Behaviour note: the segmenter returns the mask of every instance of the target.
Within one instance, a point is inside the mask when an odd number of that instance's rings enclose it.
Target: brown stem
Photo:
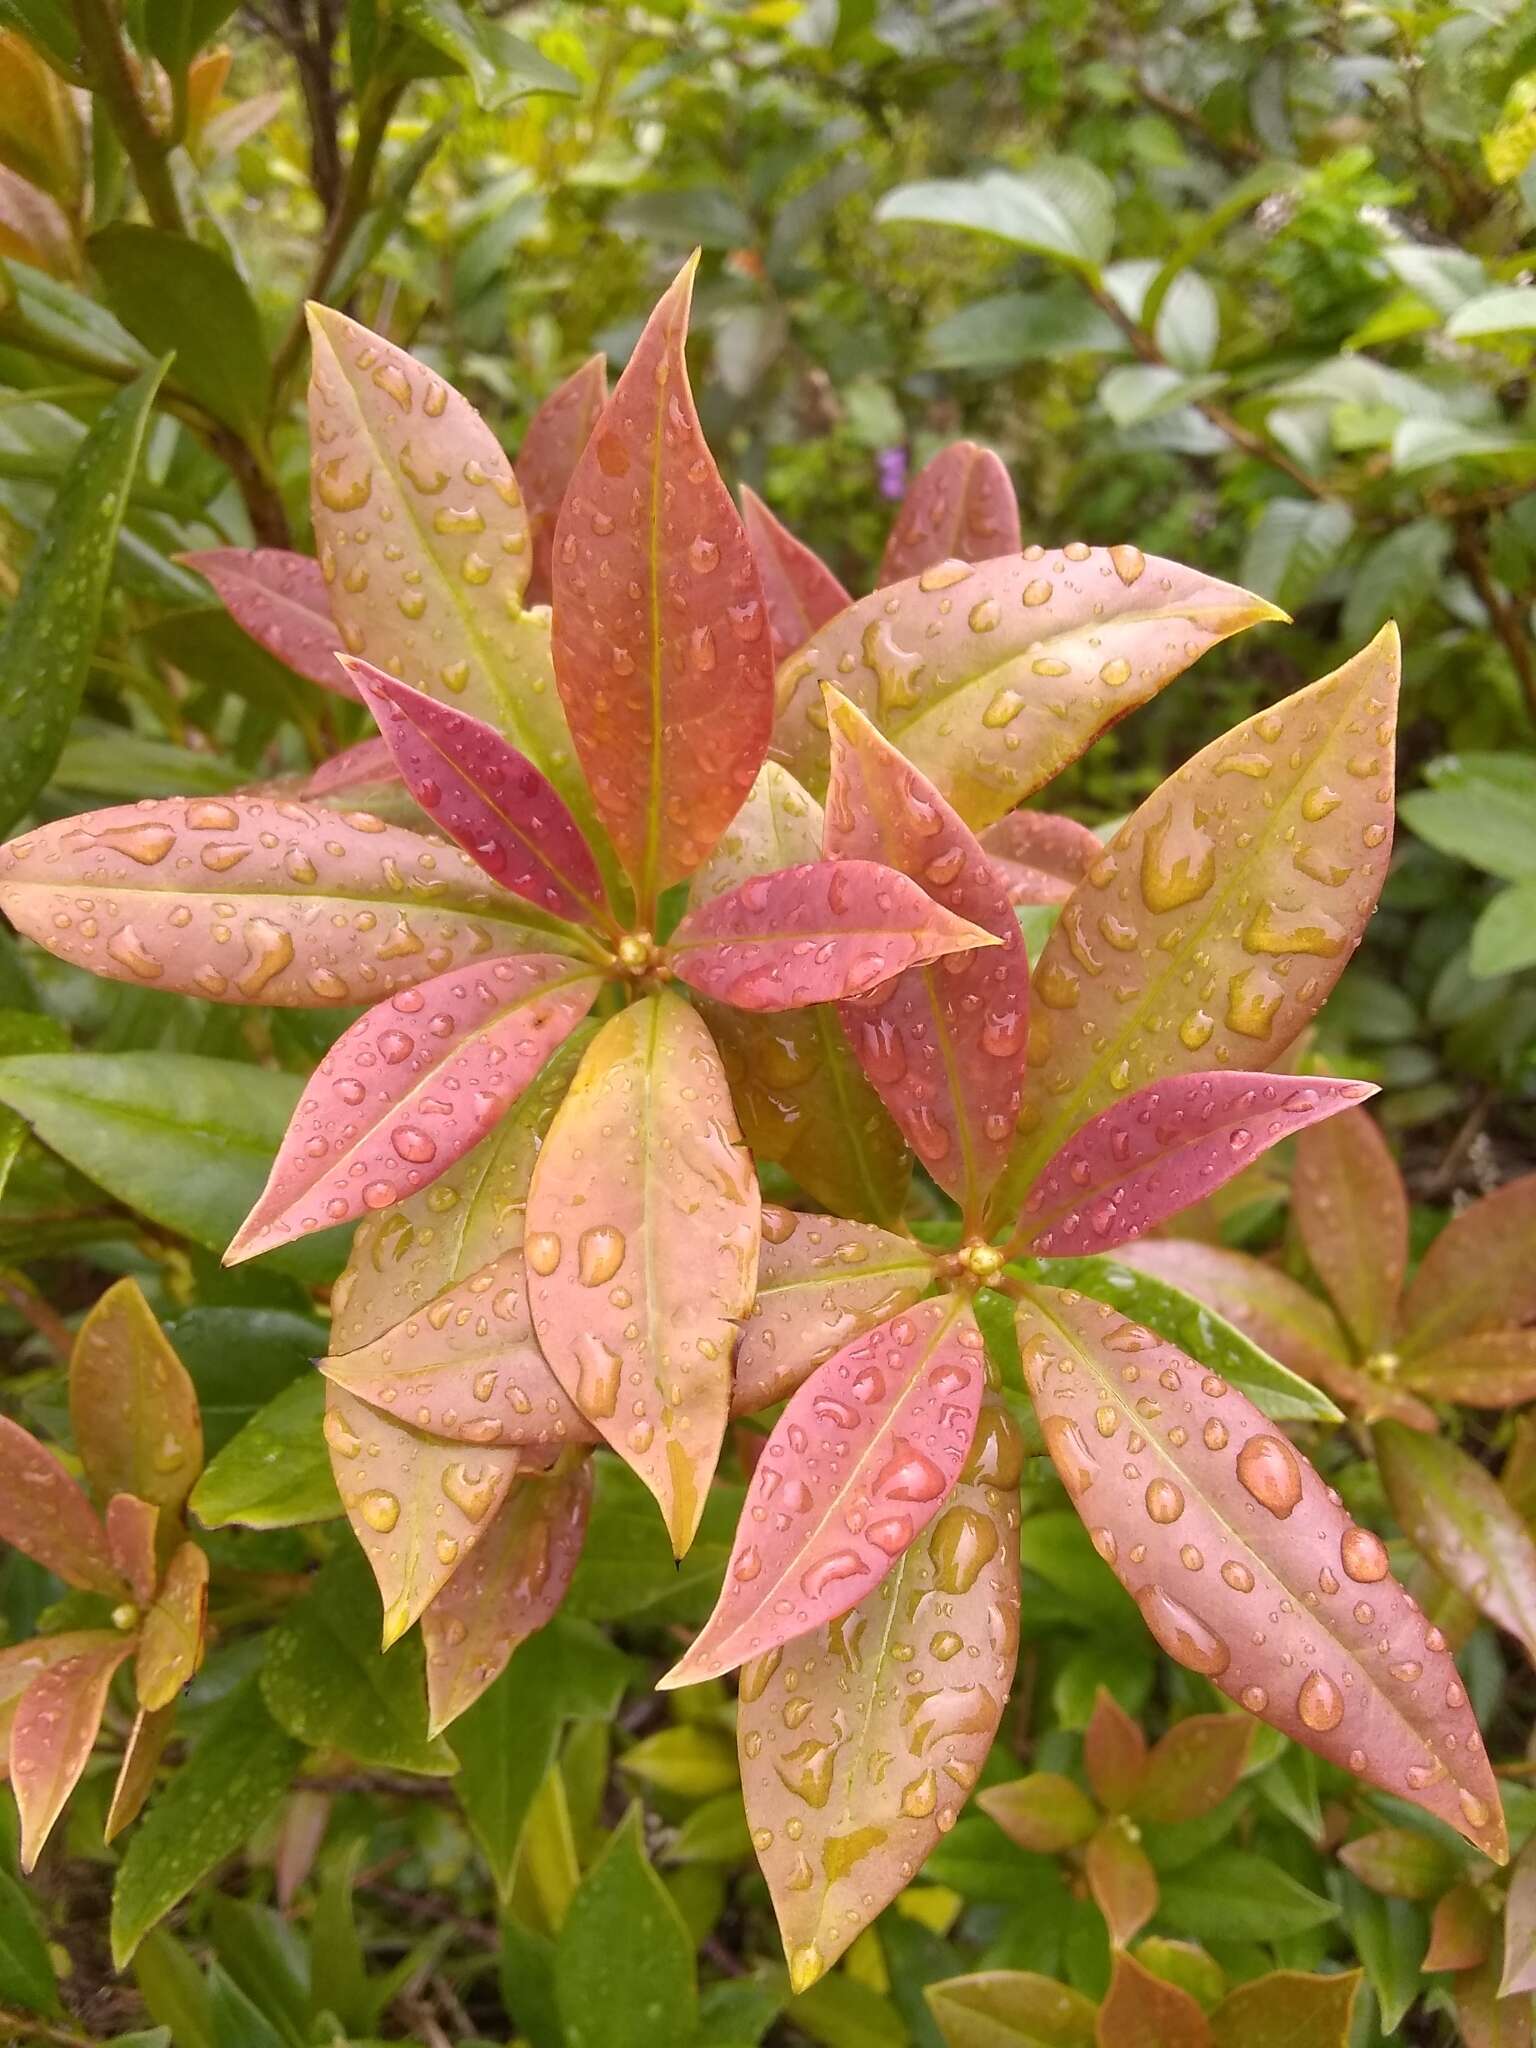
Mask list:
[[[1197,109],[1172,97],[1138,76],[1135,81],[1137,91],[1146,103],[1175,123],[1189,130],[1206,149],[1235,170],[1265,161],[1266,152],[1258,142],[1244,135],[1220,136],[1210,129]]]
[[[152,223],[166,231],[185,234],[189,228],[170,170],[168,140],[156,134],[142,99],[111,0],[72,0],[72,11],[83,54],[87,82],[107,112],[131,165]]]
[[[1494,632],[1503,644],[1520,683],[1529,712],[1536,719],[1536,659],[1518,607],[1496,583],[1477,522],[1464,519],[1458,529],[1455,553],[1487,612]]]
[[[339,27],[339,12],[334,0],[316,0],[314,24],[307,21],[304,0],[278,0],[280,18],[271,25],[294,61],[304,102],[310,138],[310,180],[327,221],[335,214],[343,192],[344,170],[338,134],[339,99],[334,72],[334,49]]]
[[[73,1335],[66,1324],[21,1274],[11,1270],[0,1272],[0,1294],[46,1342],[60,1360],[65,1363],[70,1359],[74,1345]]]
[[[210,436],[213,449],[233,472],[258,545],[285,549],[291,545],[291,533],[287,513],[275,483],[256,451],[232,429],[217,425]]]
[[[11,2042],[61,2044],[61,2048],[97,2048],[95,2037],[49,2021],[35,2014],[19,2012],[0,2006],[0,2039]]]

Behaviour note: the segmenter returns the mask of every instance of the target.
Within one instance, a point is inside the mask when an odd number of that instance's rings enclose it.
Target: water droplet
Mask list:
[[[1315,1733],[1328,1733],[1339,1725],[1344,1715],[1344,1698],[1338,1686],[1323,1672],[1312,1670],[1304,1680],[1297,1697],[1297,1713],[1304,1725]]]
[[[1373,1531],[1352,1525],[1341,1540],[1340,1553],[1343,1570],[1350,1579],[1358,1583],[1376,1583],[1388,1576],[1389,1560],[1385,1545]]]
[[[363,1494],[358,1504],[358,1510],[366,1524],[378,1533],[386,1534],[393,1530],[399,1520],[400,1504],[395,1494],[383,1489],[373,1489]]]
[[[1182,1492],[1178,1486],[1166,1478],[1156,1478],[1147,1485],[1145,1497],[1146,1512],[1153,1522],[1164,1525],[1177,1521],[1184,1512],[1185,1502]]]
[[[592,1287],[604,1285],[617,1274],[625,1259],[626,1241],[622,1232],[611,1226],[592,1226],[582,1233],[578,1245],[578,1276],[582,1285]]]
[[[1218,1677],[1230,1664],[1230,1650],[1226,1642],[1184,1605],[1153,1584],[1143,1588],[1135,1595],[1147,1625],[1162,1648],[1186,1667],[1206,1676]]]
[[[1251,1496],[1278,1518],[1288,1518],[1302,1497],[1302,1474],[1296,1454],[1285,1439],[1271,1434],[1251,1437],[1239,1452],[1236,1466],[1238,1479]]]

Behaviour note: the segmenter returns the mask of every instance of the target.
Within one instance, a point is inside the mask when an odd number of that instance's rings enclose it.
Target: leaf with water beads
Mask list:
[[[886,733],[975,831],[996,821],[1075,760],[1102,730],[1153,696],[1209,648],[1249,626],[1284,614],[1241,589],[1130,547],[1092,549],[1075,542],[1062,551],[1034,548],[976,566],[950,560],[860,600],[835,617],[779,669],[773,754],[814,791],[825,787],[828,757],[821,685],[833,683]]]
[[[1321,1005],[1357,945],[1386,876],[1393,823],[1393,746],[1399,665],[1397,633],[1390,626],[1342,668],[1222,736],[1169,778],[1121,828],[1064,908],[1034,970],[1029,1082],[1018,1143],[997,1198],[1000,1217],[1015,1211],[1040,1167],[1080,1125],[1127,1091],[1178,1073],[1272,1064]]]
[[[941,562],[955,559],[973,564],[1020,551],[1022,544],[1018,501],[1006,466],[994,452],[964,439],[942,449],[908,485],[885,548],[876,584],[882,587],[908,579]]]
[[[111,1561],[129,1589],[135,1602],[144,1607],[152,1600],[159,1575],[157,1540],[160,1513],[156,1505],[127,1493],[116,1493],[107,1502],[103,1518]]]
[[[658,893],[702,864],[744,800],[766,752],[773,716],[773,660],[763,593],[744,528],[706,445],[689,388],[683,352],[695,265],[690,261],[654,310],[572,476],[557,530],[553,565],[555,674],[591,794],[637,890],[642,919],[653,916]]]
[[[1242,1705],[1353,1774],[1435,1814],[1497,1861],[1507,1853],[1498,1792],[1470,1706],[1443,1638],[1391,1576],[1385,1545],[1351,1518],[1311,1467],[1239,1392],[1113,1310],[1070,1293],[1034,1286],[1016,1314],[1024,1370],[1052,1459],[1097,1548],[1133,1596],[1160,1647]]]
[[[1001,1402],[984,1402],[970,1455],[941,1513],[853,1609],[745,1665],[741,1675],[738,1727],[742,1780],[754,1847],[767,1879],[796,1990],[803,1990],[828,1970],[877,1912],[906,1885],[953,1822],[980,1775],[1007,1702],[1017,1653],[1019,1616],[1018,1491],[1024,1453],[1017,1427]]]
[[[0,1648],[0,1783],[9,1778],[9,1741],[11,1728],[19,1703],[35,1679],[44,1672],[69,1659],[123,1646],[123,1636],[108,1629],[64,1631]]]
[[[607,400],[606,357],[598,352],[547,395],[530,419],[516,457],[515,472],[529,525],[531,545],[530,571],[524,598],[528,605],[548,605],[552,594],[551,568],[555,532],[559,513],[574,470]]]
[[[70,1361],[69,1404],[75,1442],[90,1481],[101,1499],[128,1493],[172,1515],[180,1510],[201,1468],[203,1441],[196,1389],[134,1279],[126,1277],[99,1298],[81,1324]]]
[[[1408,1195],[1386,1140],[1371,1117],[1363,1113],[1334,1119],[1327,1128],[1310,1131],[1298,1144],[1291,1187],[1292,1214],[1312,1267],[1363,1355],[1391,1342],[1409,1253]]]
[[[1173,1076],[1115,1102],[1073,1134],[1042,1170],[1024,1202],[1018,1224],[1023,1249],[1038,1257],[1063,1257],[1101,1252],[1138,1237],[1212,1193],[1273,1145],[1374,1095],[1375,1086],[1349,1081],[1268,1076],[1262,1073],[1224,1072]]]
[[[348,1029],[321,1062],[289,1126],[262,1196],[225,1254],[226,1265],[257,1255],[294,1238],[396,1203],[402,1193],[423,1187],[489,1132],[554,1050],[590,1009],[601,985],[599,976],[558,955],[530,954],[439,977],[381,1003]]]
[[[0,1417],[0,1541],[10,1544],[74,1586],[121,1599],[127,1590],[112,1562],[104,1528],[84,1492],[52,1453],[8,1417]]]
[[[154,1600],[144,1618],[137,1648],[135,1678],[140,1705],[151,1713],[169,1705],[200,1668],[205,1648],[209,1568],[208,1556],[195,1542],[182,1543],[173,1555]]]
[[[283,549],[223,547],[180,555],[175,559],[205,577],[233,619],[250,638],[288,668],[336,694],[353,698],[356,694],[337,658],[346,645],[332,615],[329,591],[318,560]]]
[[[236,1004],[323,1007],[369,1002],[497,953],[566,950],[573,934],[493,886],[467,854],[362,812],[341,812],[283,797],[233,795],[219,798],[166,799],[113,807],[44,825],[0,848],[0,906],[18,929],[67,962],[133,985]]]
[[[724,1071],[702,1019],[685,1001],[665,992],[639,1000],[605,1023],[588,1048],[534,1167],[527,1205],[525,1249],[535,1335],[557,1378],[575,1404],[656,1495],[678,1557],[692,1542],[716,1463],[729,1409],[732,1351],[756,1290],[761,1194],[734,1115]]]
[[[759,572],[765,598],[775,661],[782,661],[852,601],[845,587],[815,552],[797,538],[750,487],[743,485],[740,490],[742,517]]]
[[[974,1437],[985,1376],[984,1345],[972,1313],[957,1297],[944,1296],[901,1312],[839,1350],[792,1394],[755,1467],[716,1609],[682,1660],[658,1683],[665,1689],[715,1677],[845,1613],[871,1591],[939,1512],[955,1484]]]
[[[863,994],[921,962],[1001,943],[995,935],[944,908],[905,876],[870,859],[814,861],[753,878],[685,915],[668,944],[666,960],[678,977],[705,995],[750,1011],[776,1012]]]
[[[387,785],[402,785],[402,778],[388,742],[378,736],[358,743],[314,768],[300,785],[298,795],[307,798],[340,798],[345,792],[359,793]]]
[[[982,845],[995,863],[1012,902],[1023,905],[1065,903],[1103,850],[1102,842],[1089,828],[1066,816],[1018,808],[995,822],[981,835]]]
[[[173,1728],[177,1713],[174,1704],[152,1711],[139,1707],[125,1742],[109,1808],[103,1826],[103,1841],[109,1844],[137,1818],[152,1789],[157,1767]]]
[[[112,1676],[134,1647],[130,1637],[103,1640],[47,1668],[34,1678],[17,1705],[9,1735],[9,1770],[21,1822],[20,1860],[23,1871],[30,1873],[64,1805],[84,1769],[99,1730]]]
[[[1536,1173],[1513,1180],[1451,1219],[1429,1248],[1407,1292],[1402,1311],[1402,1354],[1410,1358],[1458,1338],[1476,1335],[1496,1327],[1536,1322],[1536,1262],[1530,1255],[1536,1231]]]

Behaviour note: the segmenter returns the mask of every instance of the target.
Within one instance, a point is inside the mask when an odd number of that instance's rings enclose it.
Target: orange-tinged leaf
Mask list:
[[[1365,1781],[1436,1814],[1497,1862],[1507,1855],[1502,1810],[1477,1725],[1444,1639],[1391,1576],[1385,1545],[1352,1518],[1309,1464],[1236,1389],[1111,1309],[1072,1293],[1036,1287],[1020,1305],[1017,1318],[1024,1370],[1051,1456],[1097,1548],[1135,1599],[1159,1646],[1249,1710]]]
[[[678,1557],[692,1542],[730,1410],[730,1356],[754,1296],[760,1237],[760,1193],[732,1108],[724,1070],[701,1018],[681,999],[666,992],[641,999],[607,1021],[589,1046],[535,1164],[528,1200],[525,1245],[535,1334],[557,1378],[576,1405],[655,1493]]]
[[[925,1987],[925,1996],[946,2048],[1094,2048],[1096,2008],[1082,1993],[1052,1978],[1025,1971],[994,1970],[944,1980]]]
[[[1499,1989],[1503,1997],[1536,1991],[1536,1851],[1529,1842],[1515,1861],[1505,1907],[1504,1967]]]
[[[1070,1779],[1058,1773],[1042,1771],[989,1787],[978,1794],[977,1803],[1018,1846],[1038,1854],[1055,1854],[1086,1841],[1096,1831],[1101,1818],[1093,1801]]]
[[[336,656],[345,651],[345,642],[332,616],[330,594],[318,560],[282,549],[224,547],[181,555],[177,559],[206,578],[233,619],[249,637],[293,671],[338,694],[355,698],[356,690]]]
[[[439,1734],[474,1703],[505,1667],[516,1646],[552,1618],[564,1597],[584,1539],[592,1492],[591,1460],[575,1453],[561,1460],[549,1473],[520,1472],[481,1541],[422,1616],[432,1736]]]
[[[823,625],[851,602],[850,594],[824,562],[786,527],[757,494],[744,484],[740,492],[742,517],[759,572],[766,604],[775,662],[781,661],[801,646]]]
[[[1093,1707],[1084,1735],[1084,1768],[1098,1803],[1112,1813],[1129,1808],[1145,1773],[1148,1746],[1142,1729],[1103,1685],[1098,1686]]]
[[[175,1722],[175,1705],[171,1704],[152,1711],[140,1706],[126,1742],[103,1831],[104,1842],[110,1843],[138,1816],[153,1786],[157,1767]]]
[[[282,797],[232,795],[123,805],[42,826],[0,848],[0,906],[18,929],[66,961],[131,984],[220,1001],[311,1008],[371,1001],[493,954],[566,948],[572,941],[530,906],[497,889],[461,851],[358,811],[344,813]]]
[[[126,1589],[112,1561],[105,1530],[84,1492],[52,1453],[9,1418],[0,1417],[0,1542],[9,1543],[74,1586],[121,1598]]]
[[[9,1737],[18,1704],[36,1677],[65,1660],[123,1646],[123,1636],[109,1630],[76,1630],[35,1638],[0,1649],[0,1782],[9,1777]]]
[[[1536,1177],[1535,1173],[1510,1182],[1451,1220],[1430,1246],[1411,1283],[1403,1307],[1401,1352],[1406,1359],[1465,1335],[1536,1320],[1536,1263],[1529,1254],[1536,1231]]]
[[[203,1439],[199,1405],[194,1385],[133,1277],[116,1282],[94,1305],[79,1327],[69,1369],[69,1405],[74,1438],[89,1481],[100,1499],[129,1493],[175,1519],[202,1467]]]
[[[954,1819],[980,1772],[1006,1705],[1017,1652],[1019,1601],[1017,1488],[1023,1453],[1017,1429],[1001,1404],[987,1404],[996,1426],[978,1432],[977,1452],[942,1513],[854,1610],[746,1665],[741,1675],[738,1733],[743,1789],[757,1855],[768,1881],[795,1988],[804,1989],[826,1971],[881,1908],[905,1886]]]
[[[651,919],[659,891],[700,866],[745,799],[766,752],[773,715],[772,651],[763,593],[744,528],[704,441],[689,387],[683,351],[695,268],[690,261],[654,310],[571,478],[557,531],[553,564],[555,673],[571,732],[597,808],[636,887],[642,919]]]
[[[1213,2048],[1347,2048],[1362,1972],[1355,1970],[1315,1976],[1296,1971],[1276,1971],[1253,1979],[1229,1992],[1209,2017]]]
[[[976,831],[998,820],[1077,758],[1100,731],[1153,696],[1211,646],[1254,623],[1283,616],[1262,599],[1193,570],[1127,549],[1031,550],[975,566],[949,561],[858,601],[834,618],[779,669],[773,753],[814,791],[826,786],[827,750],[822,684],[833,683],[879,726]]]
[[[82,269],[79,249],[68,217],[55,200],[0,163],[0,257],[18,260],[60,280],[78,278]]]
[[[1397,633],[1390,626],[1339,670],[1225,734],[1179,770],[1123,826],[1062,911],[1034,972],[1029,1084],[1019,1143],[999,1198],[999,1214],[1012,1210],[1040,1166],[1074,1130],[1121,1094],[1171,1075],[1231,1066],[1271,1066],[1325,999],[1358,942],[1386,874],[1393,820],[1393,730],[1399,670]]]
[[[134,1647],[130,1638],[103,1639],[50,1666],[33,1679],[16,1706],[9,1734],[9,1769],[21,1823],[20,1859],[23,1871],[30,1873],[63,1807],[85,1767],[100,1727],[112,1676]]]
[[[956,1482],[975,1435],[985,1376],[984,1342],[968,1306],[948,1295],[913,1307],[854,1340],[826,1361],[790,1398],[753,1473],[717,1607],[683,1659],[658,1684],[663,1690],[717,1676],[847,1612],[868,1594],[939,1512]]]
[[[1123,1950],[1115,1954],[1109,1990],[1098,2012],[1095,2037],[1098,2048],[1212,2048],[1211,2028],[1200,2005],[1189,1993],[1153,1974]]]
[[[196,1543],[184,1542],[172,1555],[162,1582],[142,1624],[136,1656],[135,1679],[140,1705],[152,1714],[169,1705],[200,1668],[205,1650],[209,1568],[207,1555]]]
[[[377,737],[356,743],[318,766],[302,781],[298,794],[304,798],[327,797],[339,800],[343,794],[370,791],[381,793],[388,785],[403,792],[403,781],[387,741]]]
[[[151,1602],[158,1577],[157,1538],[160,1508],[129,1493],[116,1493],[108,1500],[103,1518],[112,1565],[127,1584],[136,1603],[143,1608]]]
[[[598,352],[548,394],[531,417],[516,457],[515,471],[530,529],[531,559],[525,602],[530,605],[548,605],[552,595],[551,565],[556,524],[573,472],[607,399],[606,357]]]
[[[1105,1821],[1088,1842],[1084,1856],[1084,1872],[1091,1896],[1107,1924],[1112,1944],[1118,1948],[1126,1946],[1156,1913],[1159,1895],[1156,1873],[1133,1827],[1121,1815]]]
[[[1432,1401],[1457,1402],[1476,1407],[1499,1408],[1536,1400],[1536,1329],[1500,1330],[1494,1329],[1458,1337],[1412,1357],[1402,1369],[1403,1382]]]
[[[884,551],[877,580],[879,586],[895,584],[950,558],[975,563],[1020,551],[1022,544],[1018,503],[1007,468],[994,452],[964,439],[942,449],[909,484]]]
[[[0,160],[31,184],[50,194],[70,213],[78,212],[84,188],[85,158],[82,124],[74,90],[20,33],[0,32]]]
[[[1087,827],[1068,817],[1020,808],[1009,813],[984,830],[981,844],[995,863],[1012,902],[1019,904],[1052,904],[1065,902],[1103,851],[1101,840]]]
[[[1343,1843],[1337,1851],[1340,1862],[1369,1889],[1383,1896],[1423,1901],[1436,1898],[1464,1867],[1462,1858],[1442,1842],[1415,1828],[1383,1828]]]
[[[1361,1111],[1309,1129],[1298,1142],[1292,1184],[1292,1213],[1311,1264],[1362,1354],[1370,1354],[1391,1341],[1397,1319],[1399,1298],[1408,1262],[1408,1197],[1399,1170],[1382,1133],[1369,1115]]]
[[[1165,1824],[1194,1819],[1211,1811],[1234,1789],[1242,1774],[1251,1743],[1252,1723],[1242,1714],[1195,1714],[1175,1724],[1152,1749],[1128,1807],[1135,1819]]]
[[[1528,1994],[1506,1999],[1499,1995],[1500,1969],[1498,1959],[1491,1956],[1481,1967],[1457,1975],[1450,1989],[1462,2048],[1531,2048],[1533,2036],[1532,2001]]]
[[[1486,1960],[1492,1950],[1498,1923],[1495,1915],[1475,1885],[1464,1883],[1452,1886],[1437,1902],[1431,1918],[1430,1939],[1421,1967],[1425,1972],[1456,1971],[1474,1968]]]

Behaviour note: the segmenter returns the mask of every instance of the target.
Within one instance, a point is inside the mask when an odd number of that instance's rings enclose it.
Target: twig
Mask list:
[[[1220,136],[1210,129],[1197,109],[1177,100],[1138,75],[1135,80],[1137,90],[1146,103],[1175,123],[1188,129],[1208,151],[1222,160],[1232,169],[1264,162],[1267,154],[1258,142],[1245,135]]]
[[[144,105],[110,0],[72,0],[72,14],[83,52],[88,83],[105,108],[128,157],[151,220],[161,229],[186,235],[188,225],[169,166],[167,141],[155,133]]]
[[[1471,1109],[1453,1137],[1440,1163],[1423,1184],[1422,1192],[1427,1199],[1440,1199],[1455,1189],[1468,1154],[1480,1135],[1497,1099],[1497,1091],[1486,1084],[1480,1091]]]
[[[20,1273],[7,1269],[0,1273],[0,1294],[49,1345],[61,1362],[68,1362],[74,1347],[73,1335],[66,1324]]]
[[[1517,606],[1500,590],[1494,578],[1478,526],[1471,520],[1463,520],[1458,528],[1455,553],[1487,612],[1493,629],[1508,654],[1522,689],[1529,712],[1536,719],[1536,661]]]
[[[38,2015],[0,2007],[0,2039],[17,2042],[62,2044],[62,2048],[98,2048],[94,2037],[49,2021]]]

